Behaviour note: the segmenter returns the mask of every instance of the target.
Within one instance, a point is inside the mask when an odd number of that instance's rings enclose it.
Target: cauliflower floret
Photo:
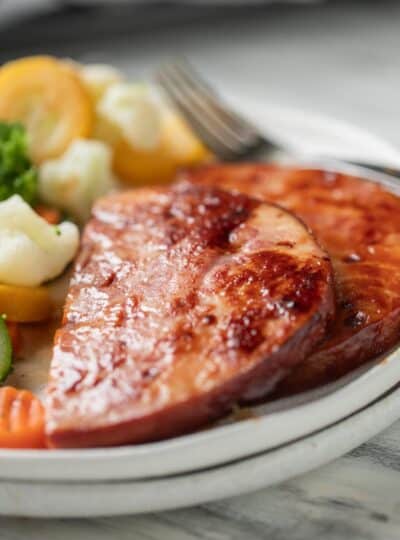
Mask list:
[[[57,226],[50,225],[43,219],[17,194],[0,203],[0,283],[22,286],[37,286],[59,275],[76,254],[79,244],[79,230],[73,223],[64,222]]]
[[[95,101],[99,100],[107,89],[112,85],[116,83],[120,83],[123,79],[122,73],[112,66],[105,64],[90,64],[86,65],[79,65],[79,74],[84,84]]]
[[[157,147],[160,141],[162,124],[161,117],[162,115],[159,104],[147,86],[142,84],[117,83],[109,86],[98,103],[97,108],[97,114],[111,125],[115,127],[133,147],[143,150],[151,150]]]
[[[39,170],[39,192],[42,200],[66,211],[80,223],[84,223],[90,215],[91,208],[95,200],[114,188],[114,180],[111,168],[111,150],[107,145],[100,141],[76,139],[60,158],[44,162]]]

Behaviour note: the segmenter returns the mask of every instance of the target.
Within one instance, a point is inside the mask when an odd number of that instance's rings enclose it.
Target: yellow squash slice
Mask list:
[[[89,96],[83,84],[72,68],[65,63],[47,56],[37,56],[20,59],[3,65],[0,69],[0,121],[19,121],[25,126],[28,132],[31,156],[35,162],[39,163],[49,158],[57,157],[63,153],[74,138],[90,136],[93,125],[93,107]]]

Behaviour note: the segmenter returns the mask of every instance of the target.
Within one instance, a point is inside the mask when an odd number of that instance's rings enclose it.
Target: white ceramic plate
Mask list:
[[[393,387],[400,378],[400,353],[395,351],[381,361],[332,387],[298,398],[292,398],[254,409],[257,417],[239,422],[227,422],[208,430],[163,442],[121,448],[43,452],[33,451],[0,451],[0,478],[4,489],[0,491],[0,514],[9,503],[5,499],[5,487],[14,485],[18,493],[24,481],[31,481],[37,490],[43,481],[46,488],[53,482],[54,489],[63,482],[90,482],[114,481],[113,486],[125,484],[134,479],[145,479],[194,471],[240,459],[290,442],[333,424],[364,407]],[[266,106],[261,103],[235,98],[242,109],[260,125],[292,146],[297,141],[302,142],[297,150],[322,155],[349,155],[349,147],[353,159],[370,159],[395,165],[400,163],[400,156],[391,146],[369,134],[336,121],[299,112]],[[24,376],[24,381],[29,387],[29,377],[35,379],[35,385],[42,384],[46,376],[46,369],[39,367],[39,376],[35,370],[37,359],[32,355],[31,362],[21,363],[20,370],[29,369],[29,376]],[[368,438],[369,433],[357,434],[357,444]],[[301,459],[295,467],[300,471],[306,466]],[[40,351],[46,365],[46,351]],[[23,512],[20,505],[17,512]]]
[[[400,390],[396,389],[365,409],[329,428],[280,448],[226,465],[189,474],[141,481],[135,480],[101,482],[59,483],[0,481],[0,515],[8,515],[30,517],[93,517],[153,512],[190,506],[245,493],[278,483],[323,465],[356,447],[393,423],[399,417],[400,403]]]

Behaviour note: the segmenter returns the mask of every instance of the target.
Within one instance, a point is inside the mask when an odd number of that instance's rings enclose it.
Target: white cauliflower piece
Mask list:
[[[97,108],[97,114],[119,130],[126,140],[134,147],[143,150],[150,150],[156,148],[159,143],[161,135],[161,118],[162,114],[159,104],[147,86],[143,84],[118,83],[110,85],[98,103]]]
[[[57,226],[51,225],[44,220],[17,194],[0,203],[0,282],[12,285],[23,286],[37,286],[61,274],[69,262],[75,257],[79,244],[79,232],[77,226],[69,222],[64,222]]]
[[[90,215],[91,208],[95,200],[114,188],[114,179],[111,168],[111,161],[112,157],[110,148],[103,142],[91,140],[77,139],[71,144],[63,155],[58,158],[44,162],[39,169],[39,191],[41,199],[51,205],[64,210],[80,223],[84,223]]]
[[[112,66],[105,64],[88,64],[86,65],[79,65],[79,74],[85,86],[95,101],[99,100],[110,86],[116,83],[120,83],[123,79],[122,73]]]

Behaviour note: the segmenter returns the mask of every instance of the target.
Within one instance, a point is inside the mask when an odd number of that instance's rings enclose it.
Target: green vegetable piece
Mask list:
[[[28,150],[27,135],[25,129],[21,124],[0,122],[0,201],[6,199],[15,194],[20,195],[27,203],[32,205],[35,201],[37,197],[38,187],[38,174],[36,169],[29,159]]]
[[[12,368],[12,346],[11,341],[5,321],[3,317],[0,317],[0,383],[4,381],[10,372]]]

